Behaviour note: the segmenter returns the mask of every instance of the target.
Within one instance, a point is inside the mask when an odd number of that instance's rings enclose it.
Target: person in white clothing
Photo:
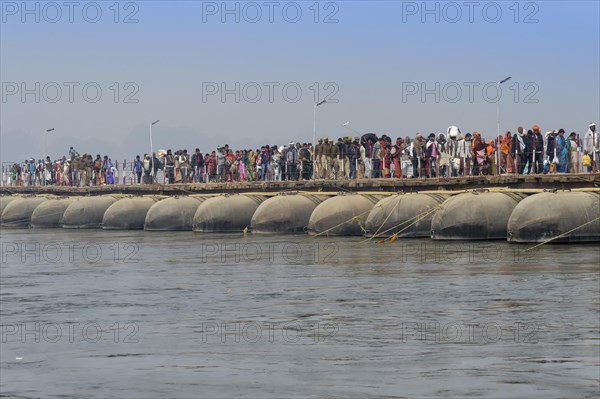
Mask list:
[[[447,151],[450,158],[449,162],[451,167],[451,171],[449,174],[455,177],[459,175],[460,169],[461,160],[458,156],[458,141],[464,139],[459,128],[455,126],[450,126],[447,130]]]
[[[359,179],[365,178],[366,170],[366,164],[365,155],[366,151],[364,146],[359,144],[360,145],[359,152],[360,152],[359,157],[357,174]]]
[[[588,130],[584,137],[583,149],[589,153],[592,159],[594,171],[598,171],[598,163],[600,160],[600,135],[596,131],[596,123],[592,123],[588,125]]]
[[[446,177],[450,177],[450,156],[448,150],[448,144],[445,135],[442,133],[440,133],[437,139],[439,156],[439,164],[440,176]]]
[[[569,160],[568,173],[579,173],[579,154],[577,142],[576,137],[576,133],[572,132],[568,139],[570,143],[569,148]]]
[[[471,133],[467,133],[464,138],[458,141],[457,148],[457,156],[461,161],[461,171],[458,173],[464,176],[470,176],[472,172],[471,168],[472,154],[472,143],[471,141],[472,137]]]
[[[450,126],[449,128],[448,126],[447,133],[448,139],[457,141],[458,139],[458,137],[461,133],[460,129],[458,127],[454,126]]]

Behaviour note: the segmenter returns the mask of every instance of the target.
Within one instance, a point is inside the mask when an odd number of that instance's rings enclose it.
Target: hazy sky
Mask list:
[[[327,97],[331,101],[317,108],[317,137],[356,135],[340,125],[348,120],[355,130],[398,136],[445,131],[449,124],[493,138],[497,129],[496,81],[512,76],[503,86],[500,112],[501,130],[539,124],[544,131],[559,128],[584,134],[590,121],[599,122],[600,96],[599,1],[415,2],[388,1],[292,2],[265,1],[251,2],[155,1],[111,2],[42,2],[2,1],[0,72],[2,84],[0,126],[2,163],[44,155],[44,129],[55,128],[47,137],[48,154],[55,158],[66,154],[71,144],[80,152],[98,153],[119,159],[149,152],[149,122],[160,119],[153,129],[154,149],[200,148],[206,152],[225,142],[235,148],[256,148],[263,144],[285,144],[291,141],[313,141],[313,102]]]

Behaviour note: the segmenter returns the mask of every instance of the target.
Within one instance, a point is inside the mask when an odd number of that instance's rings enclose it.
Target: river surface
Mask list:
[[[600,381],[600,245],[545,245],[534,251],[520,252],[529,246],[495,242],[438,243],[425,239],[379,244],[359,238],[311,238],[304,236],[230,236],[193,233],[49,229],[45,230],[3,230],[0,278],[1,353],[0,396],[26,398],[49,397],[135,398],[186,397],[227,398],[312,397],[316,398],[449,397],[516,398],[597,397]]]

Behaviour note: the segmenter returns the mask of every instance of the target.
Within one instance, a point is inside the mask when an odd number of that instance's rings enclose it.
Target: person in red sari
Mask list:
[[[232,150],[229,150],[226,156],[225,164],[226,180],[227,182],[231,182],[233,179],[232,167],[235,161],[235,155],[234,155]]]
[[[401,156],[403,148],[402,147],[403,142],[402,138],[397,138],[396,143],[392,148],[390,154],[393,161],[394,167],[394,178],[402,178],[401,161]]]
[[[205,166],[207,170],[208,176],[209,177],[207,182],[216,182],[217,168],[216,155],[215,151],[212,151],[211,155],[205,158]]]
[[[483,169],[486,158],[486,149],[487,145],[483,141],[479,132],[475,132],[472,146],[473,154],[477,161],[478,170],[478,174],[481,175],[483,174]]]
[[[390,178],[391,168],[391,145],[384,139],[380,140],[381,146],[380,154],[381,160],[381,171],[382,177],[386,178]]]

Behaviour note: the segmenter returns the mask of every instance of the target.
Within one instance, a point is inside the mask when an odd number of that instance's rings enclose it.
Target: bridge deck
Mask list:
[[[265,192],[297,191],[318,192],[326,191],[331,192],[406,192],[440,190],[452,191],[479,188],[503,187],[513,189],[559,189],[596,188],[600,187],[600,173],[584,174],[517,175],[485,176],[417,179],[389,179],[330,180],[245,182],[155,185],[112,185],[85,187],[47,186],[26,186],[18,187],[6,186],[0,187],[0,195],[23,194],[86,195],[120,194],[141,195],[176,195],[199,194]]]

